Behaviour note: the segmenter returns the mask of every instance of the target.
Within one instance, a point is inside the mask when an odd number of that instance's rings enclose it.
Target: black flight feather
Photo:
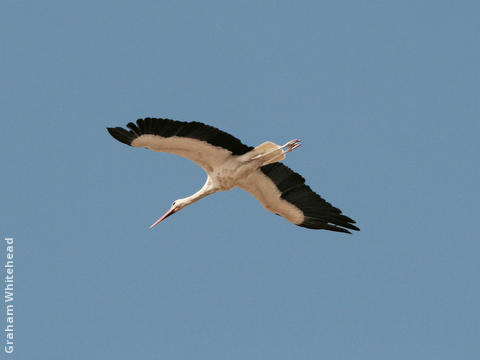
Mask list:
[[[269,164],[261,167],[261,171],[274,182],[281,193],[281,198],[289,202],[302,211],[305,217],[304,222],[298,225],[300,226],[313,229],[325,229],[340,232],[351,233],[346,229],[356,230],[360,229],[354,225],[355,221],[348,217],[342,214],[340,210],[326,201],[319,195],[312,191],[310,187],[305,184],[305,179],[300,175],[281,163],[276,163]]]
[[[150,134],[165,137],[169,137],[176,136],[190,138],[204,141],[214,146],[217,146],[231,151],[233,155],[243,155],[254,148],[246,145],[245,145],[238,139],[233,136],[214,127],[198,122],[187,122],[158,118],[146,118],[144,119],[138,119],[136,124],[131,122],[126,125],[129,130],[119,127],[111,128],[107,128],[108,132],[117,140],[125,144],[130,145],[134,139],[144,134]]]

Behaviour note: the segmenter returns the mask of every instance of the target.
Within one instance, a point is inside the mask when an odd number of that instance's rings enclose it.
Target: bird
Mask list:
[[[175,200],[167,212],[149,227],[152,228],[170,216],[204,197],[220,191],[225,191],[237,187],[250,193],[269,211],[284,218],[294,224],[309,229],[321,229],[351,234],[350,230],[360,231],[353,219],[343,214],[341,210],[333,206],[316,193],[305,183],[305,179],[280,162],[286,154],[298,148],[302,144],[298,138],[281,145],[267,141],[255,147],[245,145],[237,138],[215,127],[196,121],[187,122],[162,118],[154,118],[146,117],[127,124],[126,128],[118,127],[107,128],[110,135],[120,142],[133,147],[150,149],[154,151],[172,153],[186,158],[198,164],[207,174],[206,182],[199,191],[188,197]]]

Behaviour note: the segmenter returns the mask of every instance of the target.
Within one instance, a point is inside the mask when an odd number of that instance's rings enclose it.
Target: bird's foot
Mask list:
[[[300,146],[300,139],[295,139],[288,142],[282,146],[280,146],[273,144],[271,144],[277,147],[273,150],[269,151],[265,153],[261,153],[256,155],[248,160],[251,161],[261,159],[265,160],[265,164],[282,160],[285,158],[285,154],[292,151]]]
[[[282,146],[280,147],[283,149],[283,153],[285,154],[294,150],[300,146],[301,146],[301,140],[299,139],[295,139],[288,142]]]

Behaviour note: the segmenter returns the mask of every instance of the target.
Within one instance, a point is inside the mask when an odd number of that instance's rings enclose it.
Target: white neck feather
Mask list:
[[[218,191],[218,189],[215,185],[210,177],[209,175],[205,183],[201,189],[192,195],[183,199],[181,199],[182,203],[184,204],[183,207],[187,206],[203,198],[204,197],[214,193]]]

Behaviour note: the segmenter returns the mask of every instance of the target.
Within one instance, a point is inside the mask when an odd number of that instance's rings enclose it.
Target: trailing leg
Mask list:
[[[280,146],[271,142],[266,142],[258,146],[253,150],[257,154],[249,160],[255,160],[262,159],[262,166],[265,165],[283,160],[285,158],[285,154],[298,148],[301,144],[299,139],[295,139],[288,142],[282,146]]]

